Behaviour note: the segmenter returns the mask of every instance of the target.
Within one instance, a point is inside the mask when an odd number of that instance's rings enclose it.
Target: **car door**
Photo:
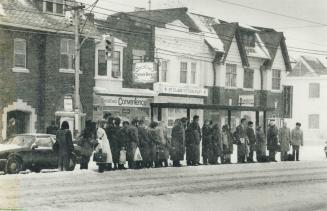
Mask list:
[[[35,147],[33,150],[33,162],[35,166],[42,168],[50,168],[48,169],[54,168],[54,161],[55,153],[52,148],[53,144],[53,141],[50,136],[37,136],[36,139],[35,144],[34,142]]]

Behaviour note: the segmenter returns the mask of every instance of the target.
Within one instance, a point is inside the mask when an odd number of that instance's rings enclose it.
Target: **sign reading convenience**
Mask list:
[[[127,107],[150,107],[150,102],[151,104],[152,100],[151,98],[133,97],[115,96],[102,96],[103,101],[105,106],[109,106],[120,107],[118,106]]]

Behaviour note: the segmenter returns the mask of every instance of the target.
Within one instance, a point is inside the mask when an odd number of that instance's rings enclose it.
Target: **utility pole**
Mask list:
[[[148,1],[149,6],[149,10],[151,10],[151,0]]]
[[[80,81],[79,77],[80,67],[80,44],[79,40],[80,14],[80,10],[84,9],[85,5],[80,5],[82,6],[76,6],[71,9],[74,10],[74,25],[75,45],[75,88],[74,92],[75,98],[75,132],[80,132],[81,128],[80,119],[80,112],[81,114],[80,107]]]

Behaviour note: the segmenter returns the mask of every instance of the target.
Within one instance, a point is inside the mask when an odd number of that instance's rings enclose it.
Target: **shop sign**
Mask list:
[[[154,91],[155,91],[160,94],[171,94],[180,95],[199,96],[208,96],[208,90],[204,88],[199,88],[191,86],[185,85],[173,85],[160,83],[156,83],[154,86]]]
[[[151,98],[133,97],[115,96],[102,96],[104,103],[105,106],[114,106],[133,107],[150,107]]]
[[[242,106],[254,106],[254,95],[240,95],[239,98],[239,105]]]
[[[133,71],[133,82],[136,83],[146,84],[147,83],[155,83],[157,80],[157,71],[156,64],[153,62],[144,62],[142,63],[138,63],[134,64]]]
[[[64,98],[64,111],[68,111],[69,112],[73,111],[73,103],[72,96],[66,95]]]

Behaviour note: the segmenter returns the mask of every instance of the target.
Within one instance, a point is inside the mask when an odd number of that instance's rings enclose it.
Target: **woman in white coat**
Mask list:
[[[112,154],[108,138],[106,132],[103,128],[104,128],[105,121],[103,121],[99,120],[97,126],[97,139],[99,144],[98,145],[96,148],[96,151],[102,150],[102,152],[107,154],[107,158],[106,162],[101,163],[97,163],[97,164],[99,167],[99,172],[103,172],[106,169],[110,170],[112,167],[112,162],[113,162],[112,158]]]

